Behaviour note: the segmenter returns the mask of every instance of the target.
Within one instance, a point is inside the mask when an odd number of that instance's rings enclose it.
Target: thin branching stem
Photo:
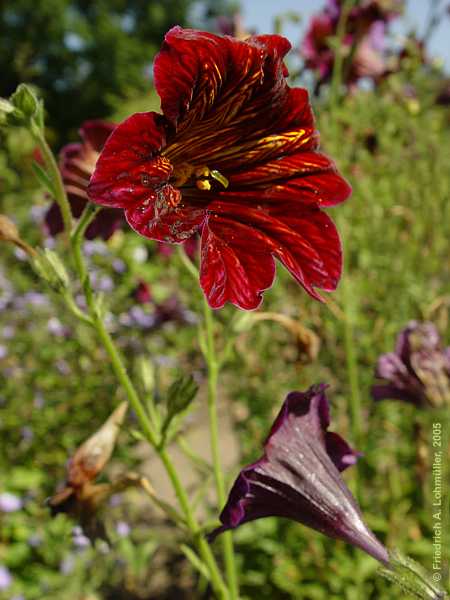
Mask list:
[[[208,543],[203,536],[192,509],[185,489],[181,482],[175,467],[166,449],[158,447],[159,443],[158,436],[149,418],[142,402],[129,376],[122,357],[105,325],[101,309],[92,289],[87,268],[81,248],[84,232],[96,213],[96,208],[88,204],[71,236],[72,226],[72,218],[70,206],[56,161],[42,133],[37,129],[34,134],[42,151],[49,175],[55,186],[55,199],[60,207],[73,261],[84,290],[89,314],[92,324],[110,359],[113,370],[119,382],[125,391],[129,401],[135,413],[143,433],[150,444],[157,451],[169,477],[186,520],[187,525],[196,544],[200,555],[208,569],[212,586],[220,600],[228,600],[229,596],[216,562]]]

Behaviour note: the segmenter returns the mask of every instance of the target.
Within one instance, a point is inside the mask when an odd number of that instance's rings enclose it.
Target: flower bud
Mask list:
[[[0,214],[0,241],[4,241],[7,243],[11,243],[19,247],[26,252],[29,256],[33,257],[36,255],[36,251],[24,241],[20,237],[18,230],[16,226],[7,216]]]
[[[20,239],[18,230],[14,223],[10,219],[4,215],[0,214],[0,240],[12,243],[16,243],[17,240]]]
[[[99,538],[107,538],[103,522],[97,518],[97,512],[110,496],[132,486],[142,485],[142,478],[132,473],[128,473],[111,483],[95,483],[95,479],[103,470],[111,456],[119,433],[120,427],[124,420],[128,405],[125,401],[118,406],[101,427],[78,448],[68,463],[66,481],[66,485],[47,500],[53,516],[63,511],[77,519],[87,536],[92,540]]]
[[[20,84],[10,98],[13,107],[20,111],[25,118],[29,119],[35,116],[39,107],[39,102],[30,87],[25,84]]]
[[[40,251],[35,258],[34,263],[34,268],[38,275],[49,283],[50,287],[57,291],[64,290],[69,287],[69,277],[63,264],[57,254],[49,249],[45,249],[44,252]]]
[[[0,125],[24,126],[28,128],[35,137],[38,132],[42,132],[44,120],[43,109],[43,103],[37,97],[31,87],[25,84],[20,84],[9,99],[0,98]]]

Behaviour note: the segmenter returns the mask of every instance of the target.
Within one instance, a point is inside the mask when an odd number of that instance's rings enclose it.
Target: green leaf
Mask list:
[[[38,163],[35,160],[32,165],[33,170],[37,178],[44,188],[48,190],[53,197],[55,196],[55,191],[53,183],[51,179],[43,167]]]
[[[138,430],[134,429],[130,429],[129,432],[130,434],[135,440],[140,441],[147,441],[144,435]]]
[[[188,560],[193,566],[205,579],[209,581],[209,573],[205,565],[194,551],[186,545],[184,544],[180,545],[181,550]]]
[[[58,255],[53,251],[47,248],[43,250],[45,251],[39,250],[33,261],[33,267],[36,273],[49,284],[52,289],[57,292],[65,292],[69,287],[69,276],[64,265]]]
[[[166,415],[161,428],[161,432],[164,438],[170,437],[166,434],[168,434],[169,427],[175,425],[175,428],[172,427],[171,436],[179,429],[180,422],[174,423],[175,419],[185,414],[189,408],[198,391],[198,387],[191,375],[187,377],[181,377],[172,383],[167,393]]]

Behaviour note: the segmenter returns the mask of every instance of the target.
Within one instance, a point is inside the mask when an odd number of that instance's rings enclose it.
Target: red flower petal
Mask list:
[[[180,195],[178,190],[167,184],[153,197],[147,205],[136,205],[125,210],[126,219],[132,228],[142,235],[151,239],[164,242],[179,243],[184,242],[196,232],[205,220],[206,214],[205,209],[179,206],[172,208],[168,206],[174,193]],[[161,209],[157,210],[160,202]]]
[[[227,40],[213,34],[187,29],[176,26],[169,31],[166,35],[160,51],[155,58],[154,65],[154,81],[155,87],[161,99],[161,108],[167,119],[176,124],[195,106],[197,114],[201,118],[204,113],[215,100],[222,83],[222,74],[226,72],[226,57],[223,47],[228,45]]]
[[[269,161],[229,176],[230,188],[235,189],[244,186],[244,192],[248,186],[254,189],[253,195],[258,202],[289,199],[293,201],[320,206],[330,206],[335,205],[347,199],[351,192],[351,188],[348,184],[337,172],[332,161],[324,155],[316,152],[303,152]],[[225,201],[233,194],[235,201],[239,199],[240,191],[232,192],[227,191],[220,194]]]
[[[251,228],[229,221],[219,220],[216,215],[212,215],[204,226],[201,244],[201,259],[200,282],[211,308],[220,308],[228,301],[243,309],[251,310],[257,308],[262,300],[262,292],[273,284],[275,273],[275,266],[273,258],[261,242],[259,234],[251,235]]]
[[[334,223],[327,214],[317,209],[303,210],[299,213],[294,205],[285,203],[272,208],[270,212],[274,238],[283,240],[284,246],[277,249],[276,256],[310,295],[320,300],[320,296],[313,288],[317,287],[326,291],[332,291],[336,289],[342,270],[342,249],[340,239]],[[276,224],[278,219],[281,226]]]
[[[83,143],[74,143],[64,146],[60,154],[59,161],[59,165],[67,191],[87,200],[86,189],[100,152],[109,136],[114,129],[115,125],[98,120],[84,122],[79,131]]]
[[[164,43],[154,62],[154,78],[156,90],[161,98],[161,107],[165,116],[179,128],[187,116],[190,122],[195,114],[195,121],[201,120],[213,106],[221,104],[220,119],[224,124],[237,117],[240,107],[247,108],[249,98],[255,90],[267,92],[275,87],[287,87],[283,75],[287,72],[280,69],[281,61],[290,48],[290,43],[282,36],[255,36],[243,42],[231,37],[225,37],[205,32],[177,27],[172,28],[166,35]],[[263,107],[267,113],[269,107]]]
[[[104,146],[106,141],[114,129],[116,125],[111,123],[100,120],[91,120],[89,121],[85,121],[79,130],[80,138],[94,150],[99,153],[100,153]]]
[[[93,202],[112,207],[125,208],[153,200],[154,193],[148,188],[167,183],[172,171],[172,166],[167,159],[159,155],[160,150],[165,146],[166,137],[164,119],[156,113],[149,112],[134,114],[116,127],[108,139],[98,160],[88,188],[88,194]]]
[[[214,236],[205,237],[202,254],[202,271],[201,284],[212,306],[219,307],[227,300],[243,308],[256,308],[262,291],[271,285],[273,277],[271,270],[270,280],[261,276],[268,267],[266,256],[275,255],[310,295],[318,299],[322,299],[314,288],[320,288],[329,291],[336,289],[342,266],[341,244],[334,224],[326,214],[316,208],[305,209],[300,212],[288,204],[282,204],[263,210],[239,204],[213,202],[208,209],[215,213],[209,218],[208,226]],[[245,273],[236,278],[234,274],[237,263]],[[251,299],[242,304],[239,297],[249,293]],[[216,255],[224,252],[224,257],[220,263]],[[207,243],[212,244],[212,252],[208,251]]]
[[[252,140],[265,138],[268,132],[283,131],[302,114],[302,123],[307,128],[312,126],[312,117],[307,102],[306,90],[301,91],[302,102],[292,102],[290,91],[283,76],[282,59],[290,47],[289,42],[280,36],[256,36],[244,42],[232,38],[175,27],[166,36],[161,50],[155,60],[154,70],[155,86],[161,98],[161,106],[166,117],[177,126],[176,148],[169,148],[168,155],[172,161],[188,161],[195,164],[212,164],[224,158],[230,151],[241,160],[246,145],[249,141],[249,149],[256,145]],[[220,169],[221,162],[212,166]],[[300,94],[294,93],[298,101]],[[303,131],[300,136],[305,141]]]

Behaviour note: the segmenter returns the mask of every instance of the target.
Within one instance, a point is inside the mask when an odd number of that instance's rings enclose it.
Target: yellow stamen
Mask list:
[[[194,173],[197,178],[203,177],[208,178],[210,174],[210,171],[208,167],[207,166],[204,166],[197,168]]]
[[[224,188],[228,187],[229,183],[228,179],[221,173],[217,170],[211,170],[205,164],[199,167],[195,167],[188,163],[181,163],[176,166],[172,178],[172,182],[175,187],[180,188],[187,184],[190,180],[194,179],[195,185],[199,190],[208,191],[212,189],[212,180],[214,180],[221,184]]]
[[[201,190],[210,191],[211,189],[211,185],[210,181],[206,180],[197,180],[196,183],[196,187]]]

